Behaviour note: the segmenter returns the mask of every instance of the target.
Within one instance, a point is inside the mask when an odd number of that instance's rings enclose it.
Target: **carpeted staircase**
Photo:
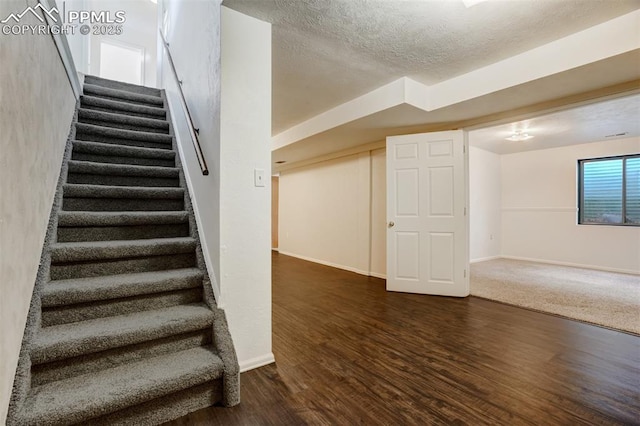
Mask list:
[[[66,152],[23,343],[8,419],[8,425],[127,424],[157,424],[214,404],[230,406],[239,403],[239,377],[237,361],[223,311],[217,309],[200,249],[197,231],[168,116],[166,100],[163,91],[87,76]]]

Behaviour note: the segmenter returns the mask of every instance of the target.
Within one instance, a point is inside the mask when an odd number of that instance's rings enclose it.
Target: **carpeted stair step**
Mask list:
[[[81,108],[112,113],[126,114],[132,116],[155,119],[162,120],[166,120],[166,111],[162,108],[139,105],[117,100],[111,100],[93,96],[81,95]]]
[[[31,346],[30,355],[33,364],[41,364],[122,347],[126,347],[144,342],[208,328],[212,326],[214,315],[210,308],[203,304],[188,304],[110,317],[40,328]]]
[[[135,345],[112,349],[91,354],[82,355],[77,357],[63,359],[42,364],[32,365],[30,371],[32,386],[39,386],[54,381],[64,380],[72,377],[90,373],[99,369],[110,368],[147,358],[185,350],[201,346],[212,344],[212,331],[209,327],[204,329],[188,332],[146,342]]]
[[[135,240],[99,241],[56,243],[51,246],[51,260],[53,265],[61,263],[94,261],[105,259],[111,259],[154,256],[169,254],[187,253],[196,249],[196,242],[194,238],[188,237],[183,237],[179,238],[166,238]]]
[[[178,238],[166,238],[134,240],[75,242],[56,243],[51,245],[51,259],[50,276],[51,280],[58,280],[144,272],[161,271],[173,269],[190,268],[196,266],[196,258],[195,254],[196,242],[192,237],[180,237]]]
[[[50,281],[43,289],[41,296],[42,306],[46,308],[113,299],[201,287],[203,274],[198,268],[184,268],[184,269],[95,277],[91,278]]]
[[[101,163],[84,161],[71,160],[69,163],[69,171],[67,183],[76,184],[89,184],[119,186],[179,187],[179,169],[175,168],[160,167]]]
[[[89,84],[84,84],[83,89],[83,94],[93,96],[104,98],[111,100],[122,101],[134,104],[139,104],[145,106],[151,106],[157,108],[164,108],[164,102],[161,97],[145,95],[132,92],[109,88],[101,86]]]
[[[187,211],[129,212],[89,212],[85,211],[73,212],[61,211],[58,219],[57,242],[90,241],[123,240],[153,238],[184,237],[189,235],[189,220]]]
[[[84,79],[84,84],[90,84],[120,90],[152,96],[159,97],[161,96],[161,90],[159,89],[146,86],[141,86],[129,83],[112,80],[90,75],[86,75]]]
[[[42,327],[77,322],[92,319],[122,315],[167,307],[202,302],[202,274],[194,267],[174,270],[68,280],[51,281],[44,288],[42,294]]]
[[[109,283],[108,276],[69,280],[50,281],[43,292],[47,299],[42,305],[42,326],[46,327],[98,318],[109,317],[175,306],[201,302],[203,297],[202,286],[202,275],[194,274],[195,268],[185,268],[176,270],[122,275],[120,280],[115,282],[120,284],[107,288],[105,283]],[[66,303],[51,304],[51,300],[59,302],[61,293],[70,296]],[[137,276],[144,281],[140,283],[132,283],[130,275]],[[159,275],[152,282],[146,275]],[[81,302],[74,302],[78,299],[87,299]],[[168,277],[162,277],[163,273],[168,273]],[[182,271],[190,271],[187,275]]]
[[[80,184],[64,184],[63,189],[63,210],[70,211],[179,211],[184,209],[184,189],[169,187],[132,187],[97,185]]]
[[[78,111],[78,121],[82,123],[90,124],[107,127],[117,128],[121,129],[165,134],[169,134],[169,124],[166,120],[162,120],[139,117],[131,116],[126,114],[100,111],[90,109],[80,108]]]
[[[164,167],[175,167],[175,152],[167,150],[124,146],[122,145],[114,145],[102,143],[81,141],[73,140],[72,160],[121,164],[144,165]]]
[[[92,424],[94,418],[105,415],[172,394],[176,394],[172,399],[179,400],[181,391],[221,378],[224,368],[221,360],[211,347],[199,347],[102,370],[32,388],[20,412],[20,424],[27,425],[73,424],[78,423]]]
[[[76,123],[76,140],[90,141],[111,144],[171,150],[172,148],[172,135],[121,129],[94,125],[83,123]]]

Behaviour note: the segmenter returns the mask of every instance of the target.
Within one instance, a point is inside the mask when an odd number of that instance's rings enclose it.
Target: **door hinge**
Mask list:
[[[466,145],[463,145],[463,153],[466,153]]]
[[[467,209],[465,206],[464,211],[464,216],[468,215],[467,214]]]
[[[464,278],[466,278],[466,276],[467,272],[465,268],[464,273]]]

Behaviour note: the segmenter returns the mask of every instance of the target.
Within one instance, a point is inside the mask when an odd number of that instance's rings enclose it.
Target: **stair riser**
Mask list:
[[[51,280],[55,280],[90,277],[128,273],[159,271],[173,269],[194,267],[196,264],[195,252],[193,253],[187,253],[145,257],[129,259],[116,259],[92,262],[80,262],[52,264],[50,270],[50,276]]]
[[[69,173],[66,183],[81,184],[110,185],[111,186],[133,186],[156,187],[179,187],[179,178],[136,176],[122,176],[99,174]]]
[[[115,106],[102,106],[93,102],[95,101],[87,101],[83,100],[81,103],[81,107],[87,109],[104,112],[124,114],[137,117],[164,120],[166,119],[166,113],[157,111],[149,112],[142,112],[137,105],[124,105],[120,104],[119,107]]]
[[[211,330],[206,329],[172,336],[143,343],[100,352],[43,364],[33,365],[31,369],[32,380],[35,386],[84,374],[104,368],[111,368],[129,362],[134,362],[146,358],[189,349],[210,344],[212,340]]]
[[[125,96],[121,97],[110,94],[99,94],[89,90],[85,90],[84,94],[94,97],[107,100],[119,102],[125,102],[132,105],[137,106],[149,107],[158,108],[163,108],[164,104],[159,101],[157,102],[152,100],[132,99]]]
[[[110,156],[95,154],[87,152],[79,152],[75,151],[71,154],[73,160],[98,162],[102,163],[117,164],[140,165],[150,166],[171,167],[175,167],[175,159],[148,158],[138,157]]]
[[[68,305],[63,307],[49,308],[43,308],[42,313],[42,326],[45,327],[56,325],[112,316],[121,315],[183,304],[202,302],[202,288],[196,288],[177,291],[154,294],[143,295],[132,297],[72,305]]]
[[[83,131],[78,131],[76,134],[76,139],[82,141],[97,142],[115,145],[131,146],[136,147],[170,150],[172,149],[171,143],[137,140],[123,139],[119,139],[109,136],[99,135]]]
[[[76,125],[76,136],[85,134],[90,135],[97,135],[109,139],[113,138],[118,139],[148,141],[156,143],[163,143],[171,145],[172,141],[172,137],[168,134],[152,133],[130,130],[120,129],[109,127],[102,127],[86,123],[78,122]]]
[[[63,210],[70,211],[179,211],[184,210],[184,201],[181,199],[135,199],[113,198],[63,198]]]
[[[134,85],[127,83],[107,80],[99,78],[92,76],[86,76],[84,82],[86,84],[90,84],[103,87],[110,88],[118,90],[128,91],[132,93],[138,93],[158,97],[162,95],[160,89],[142,86]]]
[[[96,241],[129,240],[156,238],[189,237],[189,227],[188,223],[179,223],[177,224],[164,224],[125,226],[76,227],[59,227],[57,231],[57,242]]]
[[[161,134],[169,134],[169,129],[168,125],[160,127],[148,127],[140,125],[123,123],[112,121],[105,121],[81,117],[78,122],[82,123],[94,125],[111,128],[118,129],[146,132]]]
[[[106,416],[91,420],[92,426],[126,426],[143,424],[147,425],[160,424],[186,415],[205,408],[221,404],[223,400],[223,390],[222,379],[213,381],[162,397]]]

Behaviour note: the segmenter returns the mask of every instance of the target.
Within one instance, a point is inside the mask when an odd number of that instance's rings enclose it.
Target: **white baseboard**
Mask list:
[[[368,276],[372,275],[368,272],[355,268],[348,266],[338,264],[305,256],[301,255],[280,250],[279,253],[288,256],[294,257],[299,259],[316,263],[352,272],[362,275]]]
[[[640,275],[640,271],[638,271],[606,267],[595,265],[591,265],[575,263],[532,258],[515,256],[510,256],[504,255],[500,258],[515,260],[527,261],[540,263],[544,263],[562,266],[574,267],[586,269],[598,270],[608,272],[612,272],[628,274],[633,275]]]
[[[241,373],[270,364],[275,362],[275,358],[273,354],[274,353],[270,353],[247,360],[239,362],[240,371]]]
[[[374,272],[370,272],[368,275],[376,278],[385,279],[386,281],[386,274],[378,273]]]
[[[499,256],[492,256],[474,259],[470,260],[470,264],[477,263],[492,260],[500,259],[502,257],[498,255]]]

